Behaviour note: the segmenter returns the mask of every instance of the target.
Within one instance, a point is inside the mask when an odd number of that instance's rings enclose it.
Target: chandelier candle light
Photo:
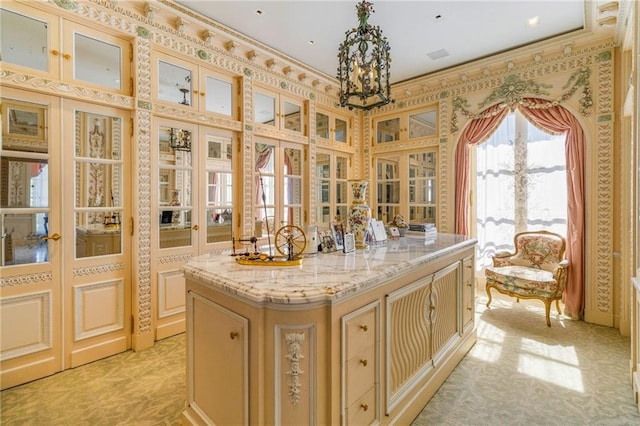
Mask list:
[[[361,1],[356,8],[359,21],[359,26],[346,32],[346,39],[339,47],[339,64],[337,77],[340,82],[340,104],[344,107],[368,110],[375,107],[380,107],[391,102],[390,83],[390,47],[379,26],[373,26],[368,23],[369,15],[374,12],[372,3],[365,1]]]

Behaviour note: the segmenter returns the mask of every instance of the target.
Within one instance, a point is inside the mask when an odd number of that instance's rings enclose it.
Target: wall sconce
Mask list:
[[[177,151],[184,151],[191,152],[191,131],[181,129],[171,128],[170,131],[170,147]]]

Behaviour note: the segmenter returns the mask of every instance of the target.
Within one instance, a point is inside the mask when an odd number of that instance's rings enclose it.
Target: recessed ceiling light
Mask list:
[[[533,28],[537,26],[539,22],[539,17],[537,16],[536,16],[529,18],[527,21],[527,25],[529,28]]]
[[[311,45],[312,45],[316,42],[314,40],[310,40],[307,42]]]
[[[263,14],[263,11],[261,9],[257,9],[256,12],[256,14],[261,15]]]

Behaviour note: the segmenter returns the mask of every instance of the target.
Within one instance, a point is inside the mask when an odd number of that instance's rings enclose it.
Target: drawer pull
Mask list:
[[[238,332],[237,332],[230,332],[230,338],[233,340],[240,335],[239,334]]]
[[[361,326],[360,324],[360,329],[364,331],[364,332],[368,331],[368,326],[366,324],[362,324]]]
[[[368,362],[366,359],[361,359],[360,362],[361,365],[366,366],[367,366]]]
[[[364,403],[361,403],[360,406],[363,410],[363,411],[367,411],[368,409],[368,404]]]
[[[470,307],[465,308],[469,311],[470,311],[473,309]]]

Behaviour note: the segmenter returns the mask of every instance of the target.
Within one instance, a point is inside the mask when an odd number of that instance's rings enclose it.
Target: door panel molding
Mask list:
[[[74,286],[75,320],[74,340],[78,341],[124,329],[124,280],[119,279]]]
[[[48,349],[52,349],[52,337],[53,333],[52,326],[52,291],[42,292],[0,299],[0,314],[2,326],[2,336],[0,354],[0,362]]]

